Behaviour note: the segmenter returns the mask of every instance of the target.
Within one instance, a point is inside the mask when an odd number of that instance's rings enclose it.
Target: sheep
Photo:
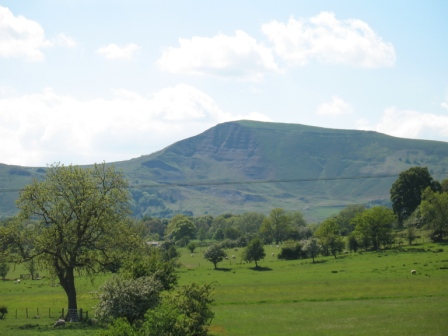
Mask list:
[[[191,254],[191,257],[194,257],[194,254]]]
[[[64,319],[59,319],[59,320],[55,322],[54,327],[55,328],[59,326],[65,326],[65,322],[66,323]]]
[[[232,258],[235,259],[236,258],[235,255],[232,255]]]
[[[21,279],[20,281],[20,279],[16,279],[14,282],[14,284],[20,284]]]
[[[275,255],[275,253],[271,253],[271,256],[274,257]]]
[[[279,245],[275,246],[278,248],[279,248]]]
[[[238,251],[238,248],[234,248],[234,251]]]
[[[415,275],[416,274],[416,270],[411,270],[411,274]]]

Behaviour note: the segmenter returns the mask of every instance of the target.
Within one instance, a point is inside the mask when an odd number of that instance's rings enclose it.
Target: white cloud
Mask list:
[[[178,48],[168,47],[157,62],[162,70],[177,74],[210,75],[221,78],[233,78],[247,80],[260,80],[264,76],[266,72],[278,71],[278,67],[274,61],[273,56],[270,50],[262,45],[257,43],[256,40],[241,30],[237,30],[234,36],[219,34],[211,38],[205,37],[194,37],[190,39],[180,39]]]
[[[106,59],[110,59],[113,60],[118,59],[131,60],[136,52],[141,48],[137,45],[132,43],[123,46],[119,46],[116,44],[110,44],[106,46],[100,47],[96,52],[100,55],[104,56]]]
[[[353,19],[345,20],[338,20],[333,13],[323,12],[314,17],[296,20],[292,17],[287,24],[275,21],[269,23],[262,26],[262,30],[269,40],[273,43],[276,53],[291,64],[303,66],[313,59],[323,63],[334,64],[342,64],[360,67],[371,68],[392,66],[396,58],[393,44],[384,41],[372,30],[368,24],[360,20]]]
[[[51,89],[46,89],[40,93],[31,95],[13,96],[0,99],[0,155],[2,163],[32,166],[44,166],[55,162],[79,164],[85,164],[104,161],[111,162],[133,158],[159,150],[175,142],[197,134],[221,122],[241,119],[270,120],[262,114],[253,113],[246,115],[235,115],[221,110],[211,97],[196,88],[183,84],[173,87],[162,89],[150,97],[122,89],[116,91],[112,99],[79,100],[73,97],[59,95]]]
[[[333,96],[331,101],[322,104],[317,108],[316,113],[317,115],[328,116],[338,116],[354,112],[352,106],[340,98],[336,96]]]
[[[73,39],[63,34],[59,34],[51,41],[46,39],[44,30],[40,24],[35,21],[26,18],[22,16],[16,16],[6,7],[0,6],[0,57],[8,58],[12,58],[16,57],[23,58],[29,61],[42,61],[46,58],[41,50],[48,47],[57,46],[74,47],[76,44]]]
[[[420,139],[426,139],[430,140],[436,138],[442,141],[448,141],[448,116],[444,115],[439,115],[410,110],[401,110],[391,107],[384,110],[383,114],[380,120],[377,124],[372,126],[368,121],[364,120],[358,122],[358,128],[374,130],[383,133],[398,137]]]

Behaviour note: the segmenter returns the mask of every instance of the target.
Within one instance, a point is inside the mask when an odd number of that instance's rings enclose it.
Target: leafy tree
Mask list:
[[[359,247],[359,242],[358,233],[354,231],[350,233],[347,238],[347,247],[350,251],[357,252],[357,251]]]
[[[8,264],[4,262],[0,263],[0,275],[2,278],[2,280],[4,280],[6,279],[6,275],[7,275],[10,269],[10,268],[9,264]]]
[[[197,237],[201,243],[206,239],[206,231],[202,227],[198,230],[197,235]]]
[[[126,318],[118,318],[113,320],[111,324],[109,325],[107,330],[102,331],[98,334],[101,336],[139,336],[140,333],[130,324]]]
[[[308,254],[312,259],[314,264],[315,262],[315,257],[320,253],[322,249],[321,246],[316,238],[310,238],[312,239],[305,240],[301,242],[302,248],[302,250]]]
[[[379,248],[381,244],[388,244],[390,241],[392,233],[392,226],[396,219],[391,209],[383,206],[378,206],[366,210],[356,216],[353,220],[353,222],[356,226],[356,230],[363,242],[366,249],[371,244],[375,250]]]
[[[215,233],[213,237],[215,239],[213,240],[221,241],[225,238],[223,230],[220,227]]]
[[[340,229],[341,236],[342,235],[347,235],[353,231],[354,227],[351,222],[353,218],[355,218],[358,214],[363,212],[366,208],[364,205],[358,204],[352,204],[347,206],[343,209],[334,217]]]
[[[221,262],[227,255],[223,249],[219,244],[215,244],[208,248],[206,252],[204,254],[204,258],[208,260],[214,264],[214,269],[217,269],[217,263]]]
[[[162,335],[179,336],[189,335],[193,336],[204,336],[209,335],[208,328],[214,316],[210,306],[213,301],[212,296],[212,292],[213,288],[207,284],[201,286],[195,283],[182,287],[173,295],[169,295],[164,297],[161,304],[154,309],[148,310],[145,316],[145,322],[141,328],[142,334],[149,336],[158,336]]]
[[[433,180],[427,168],[417,167],[413,167],[400,173],[398,179],[393,184],[391,188],[390,193],[393,210],[397,217],[399,225],[401,226],[404,220],[408,218],[421,203],[421,196],[424,190],[429,187],[434,191],[440,191],[442,187],[439,182]]]
[[[31,259],[25,263],[25,269],[30,273],[31,277],[32,281],[33,280],[36,278],[38,270],[38,266],[36,261],[35,259]]]
[[[414,227],[411,226],[407,228],[406,233],[406,237],[410,246],[413,242],[416,238],[415,231]]]
[[[120,271],[124,278],[129,279],[136,279],[142,277],[154,277],[154,279],[160,282],[164,290],[171,290],[177,283],[178,279],[178,275],[176,272],[177,262],[177,258],[169,259],[165,257],[162,249],[151,247],[139,250],[126,258]]]
[[[290,229],[290,219],[283,209],[279,208],[275,208],[270,212],[269,216],[264,219],[260,232],[266,235],[267,234],[272,237],[276,244],[278,244],[286,238],[287,234]]]
[[[342,238],[339,234],[340,232],[340,228],[335,218],[329,218],[320,224],[314,233],[314,236],[319,239],[323,250],[326,255],[332,254],[337,259],[337,253],[341,253],[345,245]]]
[[[29,260],[37,257],[58,279],[67,296],[69,311],[77,311],[77,294],[75,284],[75,270],[92,274],[118,259],[121,249],[129,249],[140,244],[138,237],[132,233],[131,228],[123,221],[129,213],[129,195],[126,189],[127,185],[122,173],[116,172],[112,166],[108,167],[104,164],[95,164],[93,168],[83,169],[77,166],[52,165],[46,171],[46,178],[41,181],[35,180],[21,191],[17,203],[19,213],[16,219],[8,228],[7,233],[11,244],[10,248],[15,249],[23,260]],[[31,218],[38,220],[30,225]]]
[[[259,233],[262,224],[264,219],[265,219],[265,215],[261,213],[253,212],[246,212],[235,219],[234,223],[236,228],[241,232],[243,232],[247,235],[254,235]]]
[[[100,293],[98,297],[99,301],[96,308],[96,316],[99,320],[106,321],[110,321],[117,318],[124,317],[131,324],[138,320],[142,320],[148,309],[155,308],[159,302],[161,292],[163,288],[162,284],[153,277],[141,277],[134,279],[128,279],[118,276],[113,276],[100,287]]]
[[[257,262],[265,257],[265,253],[264,248],[262,242],[260,238],[257,237],[252,239],[244,250],[242,254],[242,257],[244,261],[250,262],[254,261],[257,268],[259,267]]]
[[[194,238],[196,231],[196,227],[192,221],[187,217],[183,215],[177,215],[172,218],[167,227],[166,231],[166,235],[172,238],[176,241],[183,241],[181,240],[187,241],[190,239]]]
[[[277,257],[278,259],[289,260],[295,260],[301,258],[299,257],[303,257],[303,253],[301,244],[297,242],[293,241],[287,241],[281,250]]]
[[[188,250],[192,253],[194,253],[194,251],[196,248],[196,244],[194,242],[190,242],[187,246]]]
[[[420,212],[422,217],[423,217],[427,227],[432,230],[432,236],[434,240],[439,241],[443,240],[443,236],[448,233],[448,193],[444,192],[440,193],[434,192],[428,187],[424,192],[422,196],[423,200],[420,206]]]
[[[235,240],[242,236],[242,232],[241,232],[236,228],[232,226],[225,229],[225,238]]]

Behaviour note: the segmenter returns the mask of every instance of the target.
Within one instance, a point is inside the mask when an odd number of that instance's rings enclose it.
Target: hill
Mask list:
[[[175,213],[182,212],[199,216],[205,214],[216,215],[229,212],[236,213],[255,211],[266,213],[275,207],[302,211],[309,220],[321,220],[348,204],[359,203],[385,204],[389,202],[389,190],[399,173],[413,166],[427,166],[435,179],[447,179],[448,143],[443,142],[405,139],[388,136],[378,132],[330,129],[294,124],[271,123],[248,121],[238,121],[220,124],[198,135],[175,143],[158,152],[130,160],[113,163],[117,168],[122,170],[130,182],[133,199],[133,208],[135,216],[171,216]],[[17,167],[0,165],[0,188],[20,188],[34,177],[42,178],[44,169],[40,168]],[[1,192],[0,214],[7,215],[13,214],[13,200],[18,194]]]

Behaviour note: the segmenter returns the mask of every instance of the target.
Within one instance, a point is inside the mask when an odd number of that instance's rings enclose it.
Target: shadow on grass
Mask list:
[[[232,270],[232,268],[218,268],[217,266],[217,268],[213,270],[217,271],[228,272]]]
[[[326,263],[328,260],[315,260],[313,263],[313,261],[310,263],[315,264]]]
[[[252,267],[249,269],[256,271],[272,271],[272,269],[268,267],[263,267],[260,266],[256,267]]]

